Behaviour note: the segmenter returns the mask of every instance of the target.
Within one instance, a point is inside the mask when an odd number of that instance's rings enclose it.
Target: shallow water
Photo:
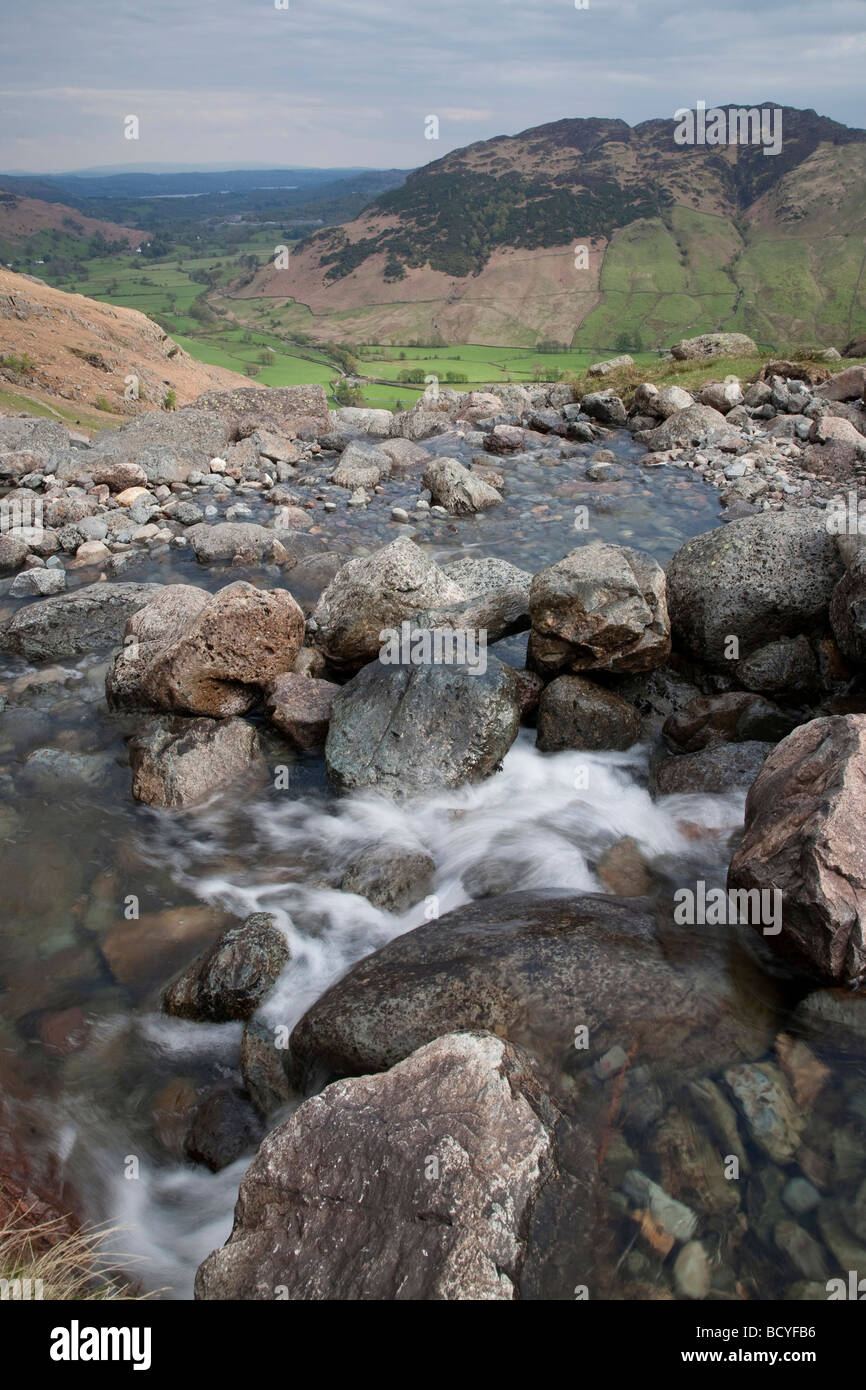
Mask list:
[[[433,889],[440,915],[470,899],[474,876],[483,870],[497,892],[527,889],[606,892],[597,870],[599,856],[626,836],[634,840],[661,884],[678,878],[724,883],[731,836],[742,824],[743,797],[676,797],[653,803],[646,788],[647,752],[540,755],[524,730],[498,774],[483,784],[399,807],[368,794],[335,798],[328,789],[321,757],[293,755],[279,740],[266,735],[268,764],[290,767],[288,788],[256,781],[187,814],[159,813],[132,802],[123,740],[138,720],[106,711],[102,689],[108,652],[57,663],[68,675],[40,690],[16,694],[0,717],[0,878],[4,886],[4,940],[0,1010],[0,1074],[8,1093],[13,1146],[27,1149],[36,1177],[68,1183],[69,1197],[92,1218],[122,1224],[116,1247],[139,1261],[130,1268],[146,1288],[188,1299],[196,1264],[228,1235],[237,1187],[248,1156],[215,1175],[181,1160],[178,1117],[185,1099],[234,1074],[242,1026],[188,1024],[161,1015],[158,1001],[165,984],[232,918],[263,909],[275,914],[289,941],[292,958],[263,1013],[268,1022],[292,1026],[315,999],[355,961],[425,919],[425,903],[395,917],[338,888],[345,865],[360,848],[383,841],[427,849],[437,865]],[[684,540],[715,525],[717,496],[692,475],[671,469],[642,470],[629,436],[613,437],[622,477],[594,489],[582,479],[585,456],[548,469],[533,462],[518,465],[504,505],[481,517],[421,523],[418,537],[438,559],[490,553],[537,571],[593,535],[646,549],[663,563]],[[365,511],[320,517],[323,530],[371,549],[399,532],[388,520],[389,508],[409,500],[406,484],[389,484],[387,496]],[[198,568],[179,552],[144,561],[129,578],[194,581],[214,588],[241,576],[276,582],[270,573]],[[576,536],[572,511],[590,492],[592,531]],[[60,749],[36,771],[22,762],[36,748]],[[0,675],[9,689],[25,663],[9,660]],[[588,768],[588,790],[574,775]],[[123,916],[134,898],[139,917]]]

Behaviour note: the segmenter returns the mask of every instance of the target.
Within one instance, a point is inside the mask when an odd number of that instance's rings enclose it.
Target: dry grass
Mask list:
[[[0,1230],[0,1281],[30,1281],[30,1297],[50,1301],[138,1300],[152,1295],[142,1293],[125,1275],[118,1273],[118,1266],[129,1264],[130,1259],[107,1247],[107,1242],[120,1228],[99,1226],[70,1232],[68,1218],[58,1217],[33,1224],[29,1219],[26,1211],[9,1220]],[[6,1298],[15,1296],[10,1292],[6,1292]]]
[[[676,384],[687,390],[694,391],[711,382],[723,381],[728,375],[737,376],[743,383],[754,380],[767,362],[787,360],[796,362],[807,368],[820,368],[829,373],[835,373],[854,363],[854,359],[826,363],[800,349],[779,351],[744,357],[723,357],[700,361],[683,361],[661,358],[657,362],[616,368],[603,377],[580,374],[566,379],[579,395],[612,388],[628,408],[632,405],[636,387],[645,382],[651,382],[661,389]]]

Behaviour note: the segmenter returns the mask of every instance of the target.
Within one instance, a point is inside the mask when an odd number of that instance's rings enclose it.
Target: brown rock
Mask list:
[[[247,771],[259,757],[257,736],[254,728],[240,719],[215,720],[170,717],[149,721],[130,743],[130,761],[133,771],[132,793],[136,799],[152,806],[174,808],[196,804],[207,799]]]
[[[279,676],[270,688],[266,702],[267,713],[272,723],[297,747],[308,750],[324,745],[329,726],[331,702],[340,687],[335,683],[290,672],[286,672]]]

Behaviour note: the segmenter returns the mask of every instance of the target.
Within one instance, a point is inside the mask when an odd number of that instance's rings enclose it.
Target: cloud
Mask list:
[[[862,0],[736,0],[723,6],[712,0],[589,0],[589,9],[577,10],[572,0],[400,0],[289,0],[289,9],[278,9],[272,0],[32,0],[7,10],[0,64],[0,168],[54,169],[120,162],[260,162],[412,167],[464,144],[569,116],[617,115],[633,124],[703,98],[710,104],[767,99],[815,109],[851,124],[864,126]],[[122,116],[140,114],[143,134],[135,150],[122,140]],[[424,117],[440,115],[440,142],[424,139]]]

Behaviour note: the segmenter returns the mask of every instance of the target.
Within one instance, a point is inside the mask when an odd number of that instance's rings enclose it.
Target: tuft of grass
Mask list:
[[[31,1298],[39,1296],[45,1301],[96,1300],[141,1300],[153,1295],[144,1294],[123,1275],[117,1272],[119,1264],[128,1264],[131,1259],[107,1248],[106,1241],[121,1228],[98,1226],[70,1231],[68,1218],[60,1216],[37,1223],[30,1222],[26,1210],[0,1228],[0,1281],[8,1281],[1,1286],[6,1289],[16,1281],[30,1281]]]

